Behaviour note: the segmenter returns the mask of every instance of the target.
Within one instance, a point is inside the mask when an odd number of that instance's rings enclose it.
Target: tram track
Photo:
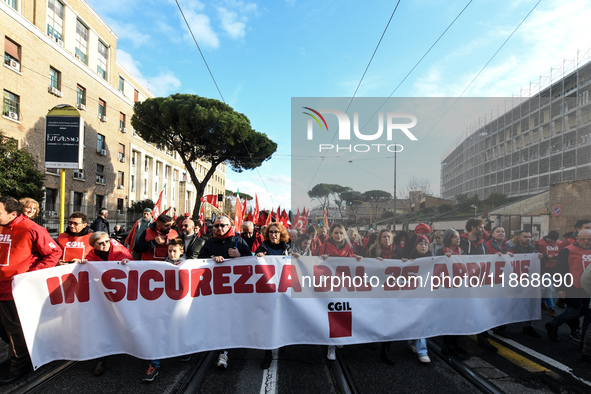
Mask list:
[[[186,379],[183,380],[176,391],[172,391],[176,394],[186,394],[197,393],[207,373],[215,361],[215,352],[210,351],[197,354],[199,358],[193,369],[192,369],[185,375]]]
[[[442,353],[441,347],[432,340],[427,340],[429,351],[433,354],[446,363],[464,378],[477,388],[488,394],[503,394],[503,392],[483,377],[478,374],[464,363],[460,360],[454,357],[447,356]]]
[[[330,369],[335,381],[337,387],[342,394],[357,394],[359,393],[354,384],[352,376],[347,367],[345,361],[340,352],[336,352],[336,360],[329,363]],[[327,351],[327,346],[323,346],[322,350],[325,355]]]
[[[45,372],[36,377],[36,378],[18,386],[3,392],[3,393],[8,394],[24,394],[33,393],[40,389],[50,381],[60,376],[73,367],[79,362],[76,361],[64,361],[49,369]]]

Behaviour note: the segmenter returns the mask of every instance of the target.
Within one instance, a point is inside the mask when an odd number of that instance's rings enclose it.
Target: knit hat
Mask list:
[[[418,235],[416,240],[415,243],[415,248],[419,243],[424,242],[426,242],[428,246],[429,245],[430,245],[429,239],[424,235]]]
[[[416,235],[417,234],[427,234],[431,232],[431,230],[430,226],[424,223],[421,223],[416,226],[414,231]]]
[[[150,208],[145,208],[143,212],[146,213],[146,212],[152,214],[152,209]]]

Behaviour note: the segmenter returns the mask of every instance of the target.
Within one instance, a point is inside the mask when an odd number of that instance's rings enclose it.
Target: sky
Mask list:
[[[217,83],[216,87],[175,2],[170,0],[86,0],[118,35],[117,58],[122,65],[145,83],[155,96],[166,96],[178,92],[196,94],[224,101],[249,118],[254,129],[265,134],[278,144],[277,152],[257,170],[236,173],[227,168],[226,188],[258,196],[261,207],[291,207],[292,167],[310,166],[309,178],[295,184],[294,194],[301,195],[317,183],[335,183],[335,174],[342,173],[352,178],[370,178],[381,162],[348,160],[334,171],[323,171],[326,162],[317,155],[292,154],[292,114],[302,112],[292,108],[292,98],[356,98],[377,97],[418,98],[447,97],[503,97],[524,96],[553,70],[556,79],[562,76],[560,68],[576,58],[588,58],[591,45],[591,2],[582,0],[556,1],[551,0],[481,1],[425,0],[401,1],[392,17],[397,2],[380,0],[365,2],[347,0],[321,1],[284,0],[264,1],[219,0],[215,1],[178,0]],[[444,129],[417,128],[415,141],[408,141],[397,155],[397,190],[402,192],[412,176],[428,179],[432,194],[439,195],[441,157],[479,118],[458,119],[457,126]],[[348,185],[346,176],[341,184],[362,192],[373,189],[388,189],[379,180],[367,185]],[[432,48],[428,51],[451,23],[452,25]]]

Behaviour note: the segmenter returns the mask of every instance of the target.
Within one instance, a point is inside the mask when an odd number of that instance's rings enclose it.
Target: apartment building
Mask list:
[[[576,58],[563,61],[562,67],[551,69],[550,73],[541,77],[522,92],[519,97],[515,97],[503,114],[474,129],[462,140],[450,148],[441,160],[441,197],[452,200],[458,194],[478,195],[482,200],[493,193],[505,194],[510,197],[528,196],[549,190],[552,184],[591,179],[591,103],[588,98],[591,87],[591,50],[578,51]]]
[[[66,170],[66,213],[81,209],[94,217],[97,208],[107,206],[113,215],[124,215],[126,210],[133,202],[146,199],[156,200],[164,187],[163,206],[176,208],[178,213],[191,212],[195,203],[195,189],[176,153],[159,150],[136,135],[131,125],[134,103],[154,96],[149,90],[117,61],[117,35],[84,0],[0,0],[0,31],[4,52],[4,65],[0,69],[0,88],[4,94],[0,127],[8,136],[17,139],[20,146],[31,152],[38,163],[39,169],[46,172],[44,210],[47,217],[55,216],[59,212],[60,192],[59,169],[44,169],[45,114],[57,104],[69,104],[77,108],[85,122],[84,139],[84,168],[80,170]],[[205,189],[207,194],[225,194],[225,165],[220,165]],[[198,162],[194,166],[202,179],[210,163]]]

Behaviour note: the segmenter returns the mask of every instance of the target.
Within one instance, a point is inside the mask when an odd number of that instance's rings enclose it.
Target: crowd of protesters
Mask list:
[[[239,235],[228,217],[219,215],[209,229],[205,230],[203,221],[190,218],[188,214],[176,220],[164,213],[154,219],[152,210],[147,207],[124,240],[121,227],[110,233],[107,209],[101,209],[97,218],[90,225],[88,216],[82,212],[73,212],[69,217],[66,230],[53,241],[46,229],[31,221],[39,214],[39,204],[31,199],[16,200],[6,196],[0,198],[0,233],[12,241],[11,248],[0,253],[2,259],[10,259],[10,266],[0,260],[0,337],[9,344],[10,372],[0,379],[0,384],[9,384],[25,376],[32,368],[11,289],[12,277],[19,273],[73,263],[84,264],[95,261],[116,261],[122,264],[135,260],[160,261],[178,265],[188,259],[205,258],[220,264],[229,259],[247,256],[318,256],[325,260],[331,257],[370,258],[380,260],[396,259],[404,262],[432,256],[507,254],[539,253],[542,273],[572,274],[575,286],[568,288],[545,286],[540,307],[553,319],[544,326],[551,341],[559,341],[558,328],[565,322],[570,329],[570,338],[580,343],[584,359],[591,360],[591,333],[588,329],[591,318],[589,307],[591,287],[591,271],[587,268],[591,247],[591,220],[583,219],[576,223],[574,232],[566,234],[562,243],[556,230],[532,243],[532,233],[524,229],[514,232],[510,241],[503,226],[485,229],[485,220],[469,219],[463,229],[448,229],[433,232],[428,224],[420,223],[411,232],[399,231],[395,233],[387,229],[362,231],[336,223],[330,226],[309,226],[305,231],[286,229],[279,221],[260,227],[249,221],[242,223]],[[407,342],[409,349],[415,353],[421,363],[430,364],[425,337]],[[450,355],[466,353],[457,336],[444,336],[443,352]],[[142,380],[150,382],[160,373],[160,360],[151,360]],[[390,349],[391,342],[382,342],[380,357],[389,365],[395,364]],[[490,351],[498,351],[488,340],[488,331],[477,335],[478,344]],[[523,335],[542,338],[529,321],[522,326]],[[224,368],[228,367],[229,349],[219,352],[217,366]],[[105,372],[106,357],[97,361],[94,372],[98,377]],[[271,350],[266,350],[261,367],[269,369],[272,359]],[[493,328],[495,334],[510,338],[505,326]],[[328,360],[336,360],[336,350],[334,346],[328,346]],[[556,306],[562,306],[564,311],[558,314]]]

